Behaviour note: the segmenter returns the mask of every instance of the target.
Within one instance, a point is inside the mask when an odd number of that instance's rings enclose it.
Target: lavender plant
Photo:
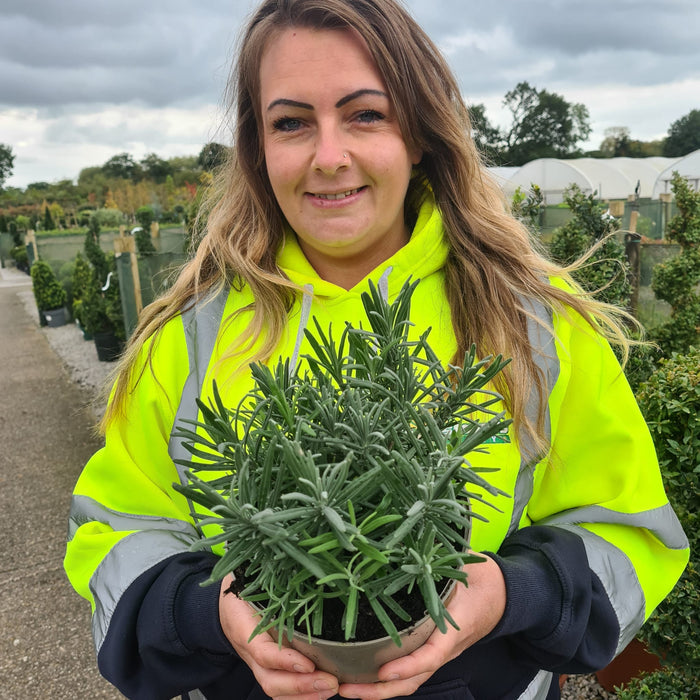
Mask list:
[[[468,550],[473,501],[500,494],[465,457],[511,423],[494,407],[501,398],[487,387],[507,362],[500,357],[477,359],[474,346],[466,355],[462,367],[443,367],[428,342],[428,330],[416,340],[409,340],[411,297],[418,282],[405,284],[394,303],[388,304],[373,284],[362,297],[370,328],[356,328],[347,323],[338,341],[314,319],[314,329],[305,332],[314,354],[295,367],[280,359],[274,367],[253,363],[254,388],[236,408],[225,406],[215,384],[211,405],[198,400],[202,420],[178,428],[193,459],[181,461],[187,468],[188,483],[174,487],[210,512],[199,516],[202,525],[218,524],[220,533],[201,539],[194,547],[202,550],[222,543],[226,546],[207,583],[214,583],[234,571],[237,595],[262,609],[254,635],[275,627],[279,639],[297,629],[311,636],[323,636],[329,622],[323,611],[341,609],[340,639],[355,640],[360,609],[370,609],[385,631],[400,646],[397,627],[412,620],[404,602],[407,596],[419,594],[422,606],[444,633],[447,621],[456,627],[440,594],[450,579],[467,586],[464,564],[482,559]]]

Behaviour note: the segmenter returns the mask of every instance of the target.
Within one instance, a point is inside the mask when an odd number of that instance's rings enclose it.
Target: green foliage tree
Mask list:
[[[38,311],[48,311],[60,308],[66,303],[66,293],[49,264],[42,260],[36,260],[32,266],[30,272],[32,280],[34,296],[37,304]]]
[[[668,495],[689,539],[691,556],[689,565],[673,591],[659,606],[639,634],[650,648],[680,672],[696,679],[696,673],[700,665],[700,528],[700,517],[698,511],[698,495],[700,491],[700,349],[691,348],[685,355],[675,354],[660,361],[658,368],[638,392],[639,405],[647,420],[657,452]]]
[[[588,254],[587,263],[573,274],[576,280],[587,291],[602,301],[624,307],[628,306],[631,288],[628,279],[628,265],[623,245],[613,235],[619,228],[619,222],[613,217],[606,215],[606,206],[596,200],[594,194],[585,195],[577,185],[572,185],[564,192],[564,198],[573,215],[571,220],[553,232],[550,250],[552,257],[561,264],[568,265]]]
[[[670,222],[667,234],[668,239],[679,244],[681,249],[677,256],[654,267],[652,275],[652,288],[656,297],[669,303],[671,307],[671,319],[665,324],[652,330],[652,337],[660,347],[664,356],[668,357],[674,352],[685,352],[692,346],[700,347],[700,294],[697,287],[700,282],[700,192],[693,191],[686,180],[675,171],[671,183],[679,212]]]
[[[531,183],[530,191],[525,192],[518,186],[513,195],[511,209],[514,216],[526,224],[530,230],[534,232],[540,229],[540,216],[542,212],[544,199],[541,189],[537,184]]]
[[[32,225],[31,221],[29,217],[24,215],[18,215],[15,220],[17,228],[21,231],[27,232],[30,229]]]
[[[484,156],[488,162],[500,163],[502,158],[503,142],[503,136],[500,130],[492,124],[486,115],[484,104],[474,104],[469,107],[469,114],[472,130],[472,136],[477,147]]]
[[[92,283],[93,279],[92,269],[84,256],[79,251],[76,256],[73,270],[72,279],[73,302],[72,313],[73,317],[77,320],[83,328],[87,328],[83,314],[82,307],[83,299]]]
[[[687,114],[672,123],[669,128],[667,137],[664,143],[664,155],[670,157],[680,157],[700,148],[700,109],[693,109]]]
[[[151,206],[146,205],[138,208],[135,213],[135,217],[140,226],[146,231],[150,232],[150,228],[155,219],[155,212]]]
[[[97,282],[101,286],[105,283],[109,270],[109,266],[106,255],[102,249],[99,242],[100,227],[98,221],[92,217],[85,237],[84,246],[85,255],[95,272]]]
[[[44,209],[43,226],[44,230],[50,231],[55,229],[56,225],[52,217],[51,212],[47,205]]]
[[[114,156],[104,163],[101,169],[102,174],[109,178],[122,179],[128,179],[139,180],[142,174],[141,167],[136,163],[131,155],[127,153],[121,153]]]
[[[0,143],[0,189],[1,191],[6,180],[12,175],[15,157],[10,146]]]
[[[578,154],[577,144],[587,138],[591,132],[588,109],[582,104],[569,102],[560,95],[543,90],[538,90],[524,80],[504,96],[503,104],[511,112],[512,122],[510,127],[504,134],[503,162],[513,165],[522,165],[536,158],[549,157],[560,158]]]
[[[201,149],[197,160],[200,167],[207,171],[212,171],[224,164],[228,151],[227,147],[219,143],[213,142],[209,142]]]
[[[163,183],[169,175],[172,175],[173,171],[172,165],[167,161],[161,158],[156,153],[150,153],[143,158],[140,162],[144,177],[158,183]]]

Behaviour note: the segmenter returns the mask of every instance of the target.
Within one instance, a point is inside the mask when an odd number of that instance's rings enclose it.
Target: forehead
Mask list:
[[[384,81],[374,60],[365,42],[353,29],[337,29],[286,28],[269,39],[263,52],[259,70],[261,99],[264,109],[270,101],[281,97],[296,98],[307,92],[319,95],[325,92],[335,94],[365,88],[385,89]],[[293,94],[285,94],[291,90]]]

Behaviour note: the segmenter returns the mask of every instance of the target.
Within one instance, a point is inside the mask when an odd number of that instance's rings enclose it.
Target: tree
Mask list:
[[[103,174],[108,178],[123,179],[140,179],[141,173],[141,167],[136,163],[131,155],[127,153],[122,153],[114,156],[107,161],[101,168]]]
[[[485,106],[482,104],[476,104],[469,107],[469,114],[472,130],[472,137],[478,149],[485,157],[488,161],[496,163],[500,161],[502,154],[503,136],[499,129],[491,124],[485,113]]]
[[[536,158],[549,157],[560,158],[578,155],[577,144],[587,138],[591,132],[588,109],[582,104],[568,102],[560,95],[543,90],[538,90],[523,80],[504,96],[503,104],[512,114],[512,124],[504,135],[505,149],[503,161],[511,165],[522,165]]]
[[[612,235],[619,227],[619,221],[605,213],[606,207],[595,199],[595,193],[586,195],[574,183],[564,191],[564,198],[574,217],[563,226],[554,231],[550,245],[550,252],[555,261],[567,266],[589,253],[587,264],[577,269],[573,274],[577,282],[588,292],[595,295],[598,300],[623,307],[627,306],[631,290],[628,279],[628,265],[623,245]]]
[[[205,145],[200,152],[198,158],[198,163],[205,171],[211,171],[221,166],[225,161],[228,150],[226,146],[215,142],[210,142]]]
[[[14,164],[14,159],[15,157],[10,146],[0,143],[0,188],[1,190],[6,180],[12,175]]]
[[[158,183],[164,182],[168,175],[172,175],[173,169],[169,162],[161,158],[156,153],[150,153],[143,158],[140,163],[144,173],[145,177]]]
[[[681,157],[700,148],[700,109],[694,109],[671,124],[668,131],[668,135],[664,143],[664,155],[668,157]]]

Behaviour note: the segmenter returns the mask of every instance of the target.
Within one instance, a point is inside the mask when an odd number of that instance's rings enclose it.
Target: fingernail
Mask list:
[[[299,664],[294,664],[293,667],[293,669],[295,672],[302,673],[306,672],[306,669]]]
[[[395,673],[393,674],[392,674],[386,679],[389,681],[398,680],[400,679],[400,675]]]
[[[329,682],[321,680],[316,680],[313,684],[314,689],[318,691],[325,691],[333,689]]]

